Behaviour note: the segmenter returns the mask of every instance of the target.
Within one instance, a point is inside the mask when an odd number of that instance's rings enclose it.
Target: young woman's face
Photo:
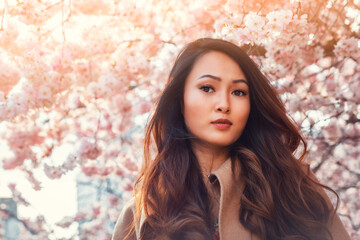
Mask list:
[[[233,143],[241,136],[247,121],[250,111],[250,103],[249,88],[247,80],[241,69],[235,61],[224,53],[216,51],[211,51],[200,57],[195,63],[192,70],[186,79],[184,93],[184,101],[183,112],[186,125],[188,129],[200,142],[205,143],[215,147],[226,147]]]

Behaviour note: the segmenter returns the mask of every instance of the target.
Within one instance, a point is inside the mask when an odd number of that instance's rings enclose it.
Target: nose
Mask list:
[[[229,113],[230,111],[230,105],[229,100],[227,96],[221,95],[223,96],[219,97],[219,100],[216,107],[216,112]]]

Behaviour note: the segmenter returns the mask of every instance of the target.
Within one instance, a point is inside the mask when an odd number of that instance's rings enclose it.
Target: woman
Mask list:
[[[135,186],[135,198],[123,209],[115,228],[113,239],[219,239],[223,240],[246,239],[350,239],[323,188],[330,190],[337,196],[331,189],[320,184],[303,161],[307,146],[295,126],[288,118],[284,107],[275,91],[253,61],[237,46],[227,41],[205,38],[188,44],[179,55],[170,74],[168,83],[159,101],[155,112],[147,128],[145,139],[145,158],[143,167]],[[150,148],[152,136],[156,146],[155,156],[151,157]],[[301,145],[302,155],[297,158],[294,153]]]

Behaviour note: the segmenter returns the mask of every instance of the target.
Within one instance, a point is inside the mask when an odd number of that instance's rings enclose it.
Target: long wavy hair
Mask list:
[[[157,104],[156,110],[147,126],[145,137],[143,167],[135,184],[136,208],[134,223],[140,219],[140,215],[144,213],[146,217],[141,233],[140,239],[187,239],[206,240],[211,239],[212,225],[210,221],[210,202],[197,159],[192,149],[191,141],[193,137],[186,128],[182,111],[185,81],[197,59],[210,51],[219,51],[231,57],[240,67],[244,73],[249,84],[251,110],[246,127],[238,140],[230,146],[229,154],[234,168],[235,164],[240,163],[242,170],[241,180],[246,184],[240,202],[238,218],[242,225],[262,239],[333,239],[327,225],[334,209],[324,196],[323,188],[331,189],[318,183],[303,160],[307,150],[305,142],[296,127],[287,115],[284,105],[266,77],[261,73],[257,66],[241,48],[229,42],[217,39],[203,38],[186,45],[177,58],[169,76],[167,84]]]

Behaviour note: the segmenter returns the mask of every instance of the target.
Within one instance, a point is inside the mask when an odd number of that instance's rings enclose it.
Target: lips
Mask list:
[[[230,127],[232,124],[232,122],[226,119],[218,119],[216,120],[211,122],[215,127],[221,130],[224,130],[230,128]]]
[[[210,122],[213,124],[225,124],[232,125],[232,122],[226,119],[217,119],[217,120]]]

